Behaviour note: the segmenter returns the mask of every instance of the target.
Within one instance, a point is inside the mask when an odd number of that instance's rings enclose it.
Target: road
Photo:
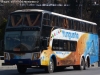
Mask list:
[[[13,66],[9,67],[0,67],[0,75],[100,75],[100,67],[92,67],[86,70],[81,71],[77,70],[73,70],[73,68],[71,67],[68,68],[63,71],[58,71],[50,74],[46,73],[45,73],[43,69],[35,69],[31,68],[33,69],[28,69],[26,73],[27,74],[19,74],[17,71],[16,66]]]

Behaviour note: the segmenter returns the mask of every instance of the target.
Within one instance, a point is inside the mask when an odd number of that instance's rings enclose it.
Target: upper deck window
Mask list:
[[[15,27],[28,26],[40,26],[41,24],[41,13],[37,12],[24,12],[20,13],[14,13],[10,15],[9,22],[8,23],[8,27]]]

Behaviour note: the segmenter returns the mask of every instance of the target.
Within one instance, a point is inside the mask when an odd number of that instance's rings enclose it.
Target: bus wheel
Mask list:
[[[89,68],[89,61],[86,61],[85,64],[85,70]]]
[[[85,62],[85,61],[82,57],[81,61],[81,65],[79,67],[80,70],[85,70],[85,65],[86,67]]]
[[[54,63],[52,59],[50,59],[49,65],[45,67],[45,71],[48,73],[53,73],[54,69]]]
[[[23,65],[17,65],[17,69],[20,74],[21,72],[21,74],[26,72],[27,69],[28,68]]]

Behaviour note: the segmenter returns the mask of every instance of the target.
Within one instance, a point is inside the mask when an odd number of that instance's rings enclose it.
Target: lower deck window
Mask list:
[[[64,40],[57,39],[53,39],[52,49],[58,51],[76,51],[77,43],[77,41]]]

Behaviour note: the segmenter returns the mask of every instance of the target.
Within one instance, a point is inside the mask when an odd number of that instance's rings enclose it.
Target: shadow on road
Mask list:
[[[30,70],[29,68],[25,74],[22,74],[18,73],[17,69],[12,69],[0,70],[0,75],[44,75],[49,73],[45,73],[44,69],[37,69],[31,68]],[[60,70],[55,71],[55,73],[68,71],[74,71],[72,70],[77,71],[78,71],[80,70],[75,70],[72,68],[66,68],[68,69]]]

